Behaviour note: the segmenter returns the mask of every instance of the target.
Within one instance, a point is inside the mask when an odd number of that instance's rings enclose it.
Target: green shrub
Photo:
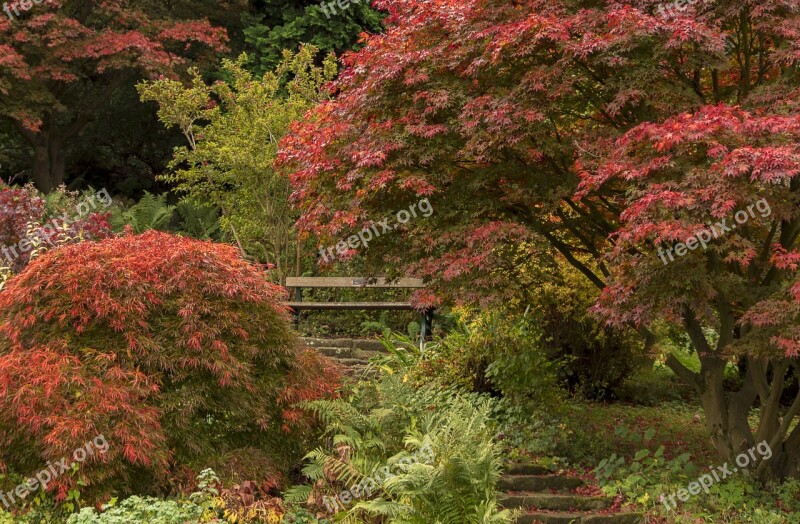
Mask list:
[[[132,496],[115,505],[104,505],[100,513],[91,508],[84,508],[78,513],[73,515],[67,520],[67,524],[131,524],[136,523],[159,524],[182,524],[197,523],[203,515],[203,508],[188,501],[161,500],[151,497]]]
[[[541,282],[529,306],[533,324],[537,326],[541,333],[540,344],[550,360],[560,362],[558,373],[560,382],[570,391],[589,399],[600,400],[614,397],[615,391],[636,368],[638,353],[642,345],[639,335],[630,329],[619,329],[605,326],[602,320],[593,316],[589,311],[597,299],[598,290],[573,268],[561,263],[548,279]]]
[[[415,384],[426,384],[432,380],[440,384],[451,385],[467,392],[486,393],[498,399],[494,404],[492,416],[501,426],[501,435],[506,446],[540,454],[552,452],[559,433],[558,417],[561,411],[562,394],[557,381],[558,365],[547,357],[540,345],[541,335],[530,314],[516,315],[507,309],[474,313],[462,313],[460,321],[454,330],[426,347],[424,358],[409,375]]]

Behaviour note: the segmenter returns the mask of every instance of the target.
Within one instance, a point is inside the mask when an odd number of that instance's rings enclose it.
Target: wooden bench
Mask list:
[[[393,281],[382,278],[340,277],[287,277],[285,287],[295,289],[295,300],[288,303],[298,317],[302,310],[415,310],[409,301],[399,302],[303,302],[303,289],[326,288],[387,288],[420,289],[426,287],[421,279],[409,278],[403,278]],[[427,309],[421,312],[421,343],[430,336],[433,319],[433,309]]]

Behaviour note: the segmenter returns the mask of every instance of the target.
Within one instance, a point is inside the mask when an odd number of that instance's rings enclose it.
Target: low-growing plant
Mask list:
[[[84,197],[89,198],[93,195],[66,190],[63,186],[46,195],[41,195],[31,184],[20,188],[3,185],[0,181],[0,248],[4,249],[0,257],[0,289],[10,276],[21,271],[33,259],[48,249],[85,240],[96,240],[111,236],[111,229],[108,221],[109,215],[93,200],[95,210],[80,210],[91,211],[82,216],[78,214],[78,205]]]
[[[626,499],[642,504],[659,504],[659,495],[669,492],[669,488],[675,483],[688,483],[699,470],[691,463],[689,453],[683,453],[673,458],[665,456],[665,448],[662,444],[654,450],[646,447],[640,448],[630,460],[614,454],[600,462],[594,472],[607,495],[623,494]],[[623,426],[619,426],[616,431],[617,437],[639,445],[652,445],[656,432],[652,428],[646,430],[642,435]]]
[[[547,453],[552,451],[560,430],[558,418],[562,401],[562,394],[557,381],[558,363],[549,359],[541,347],[541,333],[528,312],[518,316],[509,310],[492,310],[481,312],[461,312],[461,319],[450,333],[427,346],[424,357],[409,376],[415,384],[425,384],[432,380],[442,384],[453,385],[468,392],[487,393],[499,399],[494,405],[492,417],[502,424],[502,437],[507,447],[520,448],[532,453]]]
[[[129,227],[136,233],[143,233],[151,229],[167,231],[175,211],[175,207],[166,203],[167,195],[154,195],[146,191],[140,200],[126,209],[116,208],[112,218],[112,224],[115,230],[122,231],[125,227]]]
[[[66,524],[124,524],[139,523],[162,524],[182,524],[202,522],[203,508],[188,501],[164,500],[152,497],[133,496],[119,502],[114,501],[108,504],[103,505],[100,513],[92,508],[84,508],[76,514],[69,517]]]
[[[641,434],[621,426],[616,433],[618,437],[642,447],[630,459],[614,454],[600,462],[594,472],[605,493],[612,496],[621,495],[651,515],[669,519],[669,522],[688,524],[696,522],[721,522],[733,524],[786,524],[798,522],[797,511],[800,501],[798,480],[790,480],[781,485],[765,486],[743,472],[715,482],[704,492],[668,508],[661,497],[686,487],[703,473],[691,462],[689,453],[683,453],[672,458],[666,457],[663,444],[653,451],[655,432],[652,428]]]

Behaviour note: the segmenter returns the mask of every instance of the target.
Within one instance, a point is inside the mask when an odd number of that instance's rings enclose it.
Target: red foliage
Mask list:
[[[284,289],[268,282],[260,270],[240,258],[236,248],[155,232],[63,247],[33,261],[0,295],[0,408],[2,460],[17,470],[29,471],[70,453],[76,446],[102,432],[111,447],[107,454],[83,465],[78,476],[60,479],[62,485],[83,480],[94,490],[111,490],[123,483],[164,482],[170,467],[208,465],[219,449],[255,448],[275,462],[274,433],[297,426],[307,427],[301,416],[291,411],[291,402],[319,398],[332,393],[337,375],[323,357],[312,358],[298,350],[297,341],[288,324]]]
[[[0,263],[8,266],[15,272],[21,271],[30,261],[32,242],[40,244],[42,249],[49,249],[58,246],[83,240],[95,240],[111,237],[112,231],[109,223],[110,213],[94,212],[81,216],[77,209],[47,209],[44,200],[32,186],[17,188],[0,185],[0,251]],[[24,239],[29,243],[21,246],[19,242]],[[57,217],[50,216],[55,213],[61,215]]]
[[[737,344],[750,352],[797,356],[800,345],[800,302],[786,288],[798,279],[795,223],[800,219],[794,193],[800,179],[800,124],[796,115],[766,115],[720,104],[704,107],[693,114],[680,115],[661,123],[639,125],[616,141],[616,149],[594,169],[583,173],[582,194],[589,194],[620,179],[636,188],[627,202],[608,258],[614,262],[614,278],[603,292],[598,310],[611,321],[644,324],[658,317],[681,319],[687,312],[713,323],[710,306],[719,308],[722,297],[731,304],[721,306],[737,321],[757,328]],[[731,230],[715,234],[708,247],[665,266],[658,256],[642,257],[641,252],[651,252],[656,248],[666,250],[725,220]],[[747,213],[746,208],[757,209],[742,224],[734,220],[735,213]],[[767,352],[767,343],[772,344],[774,350]]]
[[[65,0],[52,0],[43,5],[37,5],[12,20],[5,16],[0,19],[0,47],[3,51],[0,66],[4,79],[0,81],[0,92],[14,102],[2,111],[33,131],[40,129],[49,103],[60,96],[63,86],[83,81],[104,85],[107,74],[120,74],[134,69],[149,75],[172,73],[173,67],[186,61],[173,49],[176,43],[184,47],[196,42],[220,51],[227,38],[223,29],[212,27],[207,21],[197,20],[175,21],[159,17],[155,10],[116,0],[95,3],[77,10]]]
[[[608,320],[642,326],[658,316],[680,321],[688,314],[712,323],[721,298],[739,323],[762,287],[766,297],[780,281],[791,282],[796,278],[798,157],[797,141],[800,89],[785,77],[785,68],[800,58],[800,14],[789,0],[697,2],[668,17],[659,13],[657,0],[591,4],[544,0],[515,2],[387,0],[376,4],[390,11],[385,34],[366,36],[363,48],[342,58],[346,68],[332,88],[337,97],[318,106],[283,140],[279,160],[289,173],[302,214],[298,224],[329,242],[427,194],[436,211],[430,220],[417,220],[371,243],[366,257],[375,269],[388,266],[429,278],[435,289],[473,302],[490,295],[502,299],[515,285],[509,273],[517,257],[540,257],[543,243],[563,256],[606,292],[601,310]],[[763,198],[772,206],[772,216],[754,219],[705,249],[664,268],[656,252]]]
[[[296,404],[322,398],[330,398],[336,396],[342,375],[342,370],[334,361],[323,356],[318,351],[308,348],[304,348],[298,352],[296,361],[287,379],[287,385],[280,394],[278,401],[279,405],[284,408],[282,415],[285,422],[281,428],[287,433],[291,433],[296,425],[307,428],[313,424],[313,420],[307,417],[304,411],[296,407]]]
[[[14,188],[3,185],[0,189],[0,246],[12,246],[17,244],[26,234],[28,223],[40,221],[44,211],[44,202],[32,187]]]
[[[800,60],[800,14],[795,0],[740,0],[696,1],[664,16],[661,0],[614,2],[576,2],[568,0],[377,0],[376,5],[390,10],[386,34],[366,36],[363,48],[342,58],[346,67],[333,87],[336,98],[317,107],[283,141],[279,159],[288,171],[302,215],[298,224],[329,242],[428,195],[435,212],[429,219],[411,222],[372,242],[365,253],[369,268],[428,276],[434,290],[470,300],[493,295],[502,300],[518,284],[520,264],[553,252],[574,266],[603,292],[597,311],[605,321],[633,326],[653,342],[652,320],[664,320],[682,327],[702,362],[698,374],[668,356],[667,365],[700,393],[715,448],[729,461],[763,436],[777,445],[769,466],[777,477],[797,475],[800,431],[793,420],[780,421],[778,405],[785,376],[776,372],[798,364],[785,358],[800,354],[800,214],[799,85],[794,71]],[[762,201],[772,210],[768,215],[755,214],[722,235],[714,235],[701,249],[686,246],[695,234]],[[722,388],[725,366],[745,353],[748,368],[741,390],[729,395]],[[748,408],[758,400],[763,415],[759,432],[750,432]],[[683,255],[663,264],[658,250],[683,249]]]
[[[84,3],[71,0],[49,0],[43,4],[38,0],[30,10],[22,10],[18,15],[0,16],[0,95],[3,99],[0,114],[7,118],[31,150],[31,177],[41,191],[49,192],[66,181],[65,148],[92,120],[117,91],[143,77],[153,78],[162,75],[176,76],[179,70],[184,70],[188,59],[202,61],[204,56],[224,50],[227,37],[224,29],[211,26],[207,20],[175,20],[177,11],[190,18],[197,12],[183,0],[172,2],[168,5],[117,0]]]

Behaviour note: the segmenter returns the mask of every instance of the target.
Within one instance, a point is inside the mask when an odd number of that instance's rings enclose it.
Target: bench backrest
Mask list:
[[[412,288],[416,289],[425,287],[422,279],[410,278],[401,278],[393,281],[389,281],[382,277],[371,278],[353,277],[287,277],[285,286],[291,288]]]

